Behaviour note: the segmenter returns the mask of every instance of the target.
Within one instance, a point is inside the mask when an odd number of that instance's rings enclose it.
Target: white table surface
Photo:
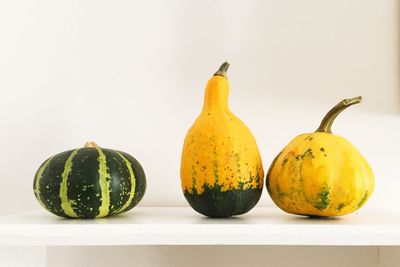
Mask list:
[[[125,214],[113,217],[93,220],[83,220],[59,218],[43,210],[0,217],[0,245],[53,246],[92,246],[115,245],[337,245],[354,246],[365,245],[382,246],[391,245],[396,246],[400,245],[400,213],[385,211],[363,210],[344,217],[321,219],[315,219],[287,214],[276,208],[256,208],[244,215],[226,219],[213,219],[204,217],[188,207],[138,207]]]

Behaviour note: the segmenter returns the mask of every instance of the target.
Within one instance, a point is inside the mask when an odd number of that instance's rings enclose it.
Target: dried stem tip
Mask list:
[[[86,143],[84,147],[85,148],[94,148],[99,147],[95,142],[89,141],[91,142],[86,142]]]
[[[227,72],[230,65],[228,62],[224,62],[220,67],[219,70],[212,76],[221,76],[227,78]]]

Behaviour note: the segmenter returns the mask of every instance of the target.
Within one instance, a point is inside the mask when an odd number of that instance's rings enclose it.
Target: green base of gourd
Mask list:
[[[185,191],[184,195],[192,208],[203,215],[214,218],[225,218],[246,213],[252,209],[258,202],[262,193],[262,188],[252,189],[238,189],[228,190],[224,192],[221,192],[220,188],[215,188],[205,187],[205,191],[201,194]]]

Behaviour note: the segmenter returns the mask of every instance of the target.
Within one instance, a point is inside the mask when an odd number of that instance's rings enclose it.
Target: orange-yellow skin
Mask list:
[[[189,130],[185,139],[182,153],[181,164],[181,174],[182,190],[190,192],[196,190],[197,194],[201,194],[204,190],[204,186],[214,187],[217,183],[221,188],[222,192],[232,189],[262,188],[264,174],[261,159],[255,139],[246,125],[229,110],[228,104],[229,84],[227,78],[220,76],[213,76],[209,81],[206,88],[203,110],[193,125]]]
[[[367,201],[374,189],[374,175],[368,163],[358,150],[349,142],[342,137],[334,134],[317,132],[315,133],[299,135],[288,144],[276,158],[272,164],[267,176],[267,188],[271,197],[278,207],[289,213],[314,216],[338,216],[350,213],[360,208]]]

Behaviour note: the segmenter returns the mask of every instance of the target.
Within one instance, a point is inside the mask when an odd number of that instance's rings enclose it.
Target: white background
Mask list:
[[[0,212],[4,214],[40,208],[32,193],[33,176],[39,165],[51,155],[83,145],[87,141],[96,141],[100,146],[127,151],[142,163],[147,175],[148,189],[141,206],[187,206],[180,189],[179,166],[182,143],[187,130],[201,110],[205,83],[224,60],[231,62],[229,73],[231,109],[250,127],[258,142],[266,171],[275,155],[297,134],[314,131],[327,110],[343,98],[362,95],[365,101],[342,114],[334,125],[334,131],[354,143],[369,161],[376,175],[376,191],[364,209],[375,207],[398,209],[400,180],[398,168],[400,147],[399,2],[395,0],[348,0],[326,1],[315,0],[189,1],[180,0],[120,1],[55,1],[1,0],[0,6],[0,148],[1,189]],[[259,205],[273,205],[265,190]]]

